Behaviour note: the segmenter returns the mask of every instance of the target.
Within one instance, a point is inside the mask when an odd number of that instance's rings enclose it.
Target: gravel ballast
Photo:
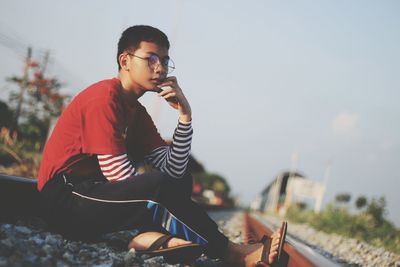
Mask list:
[[[137,257],[133,251],[127,251],[127,245],[132,238],[137,234],[137,230],[116,232],[102,236],[98,241],[89,243],[80,241],[74,241],[65,239],[59,234],[46,231],[46,226],[40,219],[31,219],[27,220],[20,220],[12,224],[8,223],[4,223],[0,224],[0,266],[93,266],[105,267],[120,266],[143,266],[147,267],[154,266],[189,266],[187,265],[170,265],[164,262],[162,257],[147,258]],[[230,239],[241,242],[241,224],[242,217],[240,212],[217,212],[210,215],[218,222],[221,229]],[[223,266],[222,261],[209,259],[204,255],[194,262],[191,266],[206,267],[212,267]]]
[[[202,256],[191,265],[170,265],[164,262],[162,256],[148,259],[137,257],[135,253],[126,249],[129,241],[137,234],[136,230],[113,233],[105,235],[95,242],[84,242],[64,239],[61,235],[47,231],[47,227],[41,220],[35,219],[17,221],[13,224],[7,223],[0,224],[0,266],[99,266],[104,267],[111,266],[168,266],[224,267],[223,262]],[[288,228],[289,235],[304,242],[341,263],[342,266],[393,266],[400,267],[400,256],[380,248],[376,248],[359,241],[317,231],[309,226],[296,224],[290,222]],[[237,211],[230,211],[226,212],[211,212],[210,216],[217,222],[220,228],[229,239],[238,243],[243,242],[243,212]],[[278,226],[281,219],[268,216],[263,216],[267,223]]]
[[[329,234],[316,230],[308,225],[289,222],[288,230],[288,234],[309,245],[326,256],[326,252],[334,259],[342,263],[346,266],[355,266],[378,267],[391,266],[400,267],[400,256],[388,251],[383,248],[378,248],[352,238],[346,238],[336,234]],[[281,219],[279,218],[264,215],[263,218],[267,223],[276,226],[280,225]]]

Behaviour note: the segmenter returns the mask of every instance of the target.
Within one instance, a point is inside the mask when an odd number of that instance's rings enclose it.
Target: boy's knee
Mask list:
[[[185,172],[185,173],[182,177],[178,178],[174,178],[176,179],[181,183],[182,183],[184,187],[185,187],[189,190],[190,188],[190,192],[191,192],[193,184],[193,177],[190,172]]]
[[[163,182],[164,189],[168,191],[169,194],[174,193],[178,194],[182,196],[189,197],[191,196],[193,183],[193,179],[192,175],[188,172],[186,172],[182,177],[176,178],[167,175],[167,177]]]

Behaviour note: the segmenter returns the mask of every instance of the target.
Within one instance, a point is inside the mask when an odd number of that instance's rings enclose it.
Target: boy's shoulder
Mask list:
[[[120,86],[120,80],[116,78],[111,78],[113,79],[108,79],[97,82],[91,85],[82,91],[79,95],[83,94],[87,94],[97,96],[104,96],[117,94]]]
[[[72,104],[84,105],[85,104],[92,101],[102,99],[107,99],[111,100],[116,101],[118,97],[120,85],[120,81],[116,78],[111,78],[113,79],[108,79],[97,82],[89,86],[76,95],[71,103]]]

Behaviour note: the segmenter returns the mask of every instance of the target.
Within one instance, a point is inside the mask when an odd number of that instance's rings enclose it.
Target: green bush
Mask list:
[[[384,247],[390,251],[400,254],[400,231],[391,223],[385,219],[386,209],[386,200],[382,197],[369,201],[365,211],[354,214],[350,213],[347,208],[333,203],[328,204],[322,212],[317,214],[309,210],[302,210],[297,206],[293,206],[288,209],[287,218],[293,222],[302,223],[306,223],[318,230],[329,233],[336,233],[346,237],[353,238],[363,241],[375,246]]]
[[[289,220],[294,221],[300,223],[307,223],[311,221],[313,221],[313,217],[315,216],[311,211],[303,209],[300,207],[296,205],[290,207],[287,212],[286,215]]]

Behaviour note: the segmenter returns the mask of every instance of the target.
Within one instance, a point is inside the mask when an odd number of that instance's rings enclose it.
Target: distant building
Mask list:
[[[297,203],[302,203],[313,202],[314,207],[313,208],[316,213],[320,212],[323,196],[325,191],[325,187],[322,183],[310,180],[298,172],[287,172],[287,171],[279,174],[261,193],[253,203],[251,203],[251,209],[266,212],[268,211],[277,212],[282,215],[284,215],[290,206]]]

